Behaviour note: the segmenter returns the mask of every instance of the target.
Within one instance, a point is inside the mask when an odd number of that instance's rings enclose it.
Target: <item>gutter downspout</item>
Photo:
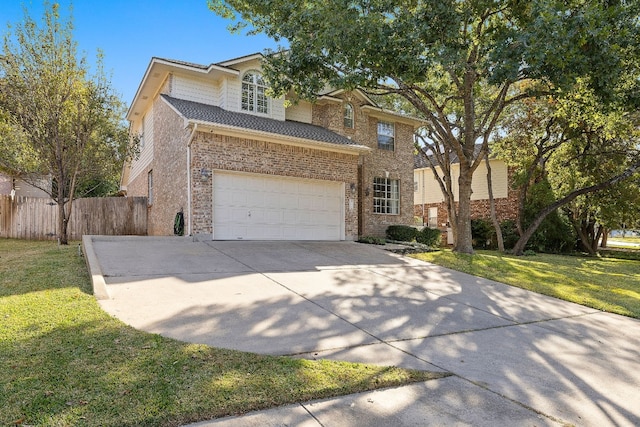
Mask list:
[[[192,155],[191,152],[191,145],[197,131],[198,124],[195,122],[193,128],[188,140],[187,145],[187,208],[187,212],[188,224],[187,231],[189,236],[192,236],[193,227],[192,226],[192,185],[191,162]]]

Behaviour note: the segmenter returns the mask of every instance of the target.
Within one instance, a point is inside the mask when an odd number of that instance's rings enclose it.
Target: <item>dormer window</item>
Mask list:
[[[350,103],[346,103],[344,109],[344,127],[347,128],[353,128],[354,126],[354,114],[353,107]]]
[[[268,99],[265,93],[267,87],[261,75],[257,72],[253,71],[248,71],[242,79],[242,110],[250,112],[255,112],[263,114],[268,114]]]

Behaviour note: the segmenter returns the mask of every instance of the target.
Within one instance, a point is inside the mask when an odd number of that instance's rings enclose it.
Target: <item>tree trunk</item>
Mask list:
[[[499,221],[498,222],[495,205],[495,201],[493,196],[492,181],[492,173],[490,164],[489,155],[485,155],[485,160],[487,171],[487,179],[488,191],[490,207],[490,215],[496,234],[498,249],[501,253],[505,251],[503,237]]]
[[[474,252],[472,244],[471,221],[471,197],[472,191],[471,187],[472,179],[472,170],[462,162],[460,164],[460,176],[458,181],[459,187],[459,198],[456,227],[455,241],[453,251],[462,253],[473,254]]]
[[[580,244],[584,250],[585,250],[591,255],[595,255],[595,251],[593,248],[593,243],[590,237],[590,230],[589,232],[590,223],[586,220],[578,220],[572,220],[573,227],[577,234],[580,241]]]
[[[600,247],[603,248],[607,248],[609,229],[604,227],[601,227],[602,233],[602,239],[600,243]]]
[[[57,199],[58,207],[58,238],[59,244],[63,245],[67,245],[68,241],[67,230],[68,220],[65,209],[65,205],[64,196],[59,194]]]

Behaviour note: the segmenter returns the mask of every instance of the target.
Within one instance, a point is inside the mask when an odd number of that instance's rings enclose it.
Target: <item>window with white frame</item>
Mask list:
[[[263,114],[268,114],[268,98],[265,94],[267,87],[261,75],[255,71],[251,71],[246,73],[242,79],[242,100],[241,107],[243,111],[255,112]]]
[[[395,131],[393,123],[382,122],[378,122],[377,131],[378,147],[379,149],[393,151],[394,147]]]
[[[429,228],[437,228],[438,226],[438,208],[436,207],[430,207],[428,210],[428,220],[427,224]]]
[[[346,103],[344,109],[344,127],[347,128],[354,128],[354,112],[352,104],[348,103]]]
[[[153,172],[151,169],[148,173],[148,204],[150,207],[153,203]]]
[[[373,191],[373,212],[380,214],[391,214],[395,215],[399,214],[399,206],[400,202],[399,189],[399,180],[386,178],[374,178]]]

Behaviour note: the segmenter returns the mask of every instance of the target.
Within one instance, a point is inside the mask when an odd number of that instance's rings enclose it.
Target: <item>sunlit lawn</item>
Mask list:
[[[77,426],[175,426],[198,420],[242,413],[256,409],[437,378],[441,374],[342,362],[314,361],[264,356],[185,343],[135,330],[103,312],[91,294],[88,274],[76,246],[60,247],[48,242],[29,242],[0,239],[0,425]]]
[[[460,271],[479,276],[598,309],[632,317],[640,318],[640,261],[609,258],[598,258],[541,254],[519,257],[488,251],[477,251],[475,255],[457,254],[447,250],[414,255],[417,258]]]

